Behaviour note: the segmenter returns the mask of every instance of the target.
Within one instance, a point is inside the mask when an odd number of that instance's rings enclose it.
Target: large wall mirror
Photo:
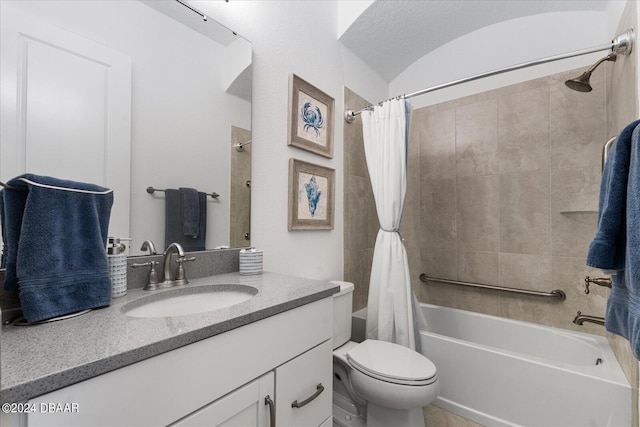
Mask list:
[[[185,187],[220,196],[207,198],[206,249],[250,246],[251,118],[252,48],[249,42],[210,18],[206,19],[175,0],[63,1],[54,0],[24,1],[3,0],[0,4],[1,26],[2,127],[0,138],[0,181],[5,182],[24,172],[104,185],[115,190],[109,235],[130,239],[129,255],[140,255],[143,241],[152,239],[159,253],[165,246],[165,190]]]

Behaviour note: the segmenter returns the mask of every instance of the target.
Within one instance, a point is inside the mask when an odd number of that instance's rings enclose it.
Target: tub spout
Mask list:
[[[605,320],[603,317],[599,317],[587,315],[582,315],[580,311],[578,311],[576,316],[573,321],[573,323],[579,325],[583,325],[584,322],[588,322],[598,324],[604,326],[605,324]]]

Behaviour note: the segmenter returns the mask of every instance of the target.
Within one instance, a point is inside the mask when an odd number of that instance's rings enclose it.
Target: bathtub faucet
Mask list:
[[[604,326],[605,324],[605,320],[603,317],[599,317],[587,315],[582,315],[580,311],[578,311],[576,316],[573,321],[573,323],[579,325],[583,325],[584,322],[589,322],[597,324]]]
[[[585,286],[585,294],[589,294],[590,292],[589,286],[591,283],[604,287],[612,288],[612,282],[610,278],[603,277],[599,278],[591,278],[590,276],[586,276],[584,280]]]

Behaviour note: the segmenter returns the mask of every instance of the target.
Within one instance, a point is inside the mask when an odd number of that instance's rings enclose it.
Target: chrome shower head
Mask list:
[[[602,63],[606,61],[616,61],[617,57],[616,53],[610,53],[609,55],[601,59],[592,66],[586,71],[578,77],[565,81],[565,85],[569,88],[576,91],[581,92],[590,92],[592,88],[589,81],[592,74],[595,69]]]

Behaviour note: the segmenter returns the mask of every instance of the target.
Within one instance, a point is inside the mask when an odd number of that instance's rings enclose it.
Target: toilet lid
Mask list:
[[[374,340],[366,340],[347,352],[347,359],[353,367],[363,373],[383,380],[402,384],[423,385],[435,381],[436,373],[436,367],[429,359],[413,350],[397,344]]]

